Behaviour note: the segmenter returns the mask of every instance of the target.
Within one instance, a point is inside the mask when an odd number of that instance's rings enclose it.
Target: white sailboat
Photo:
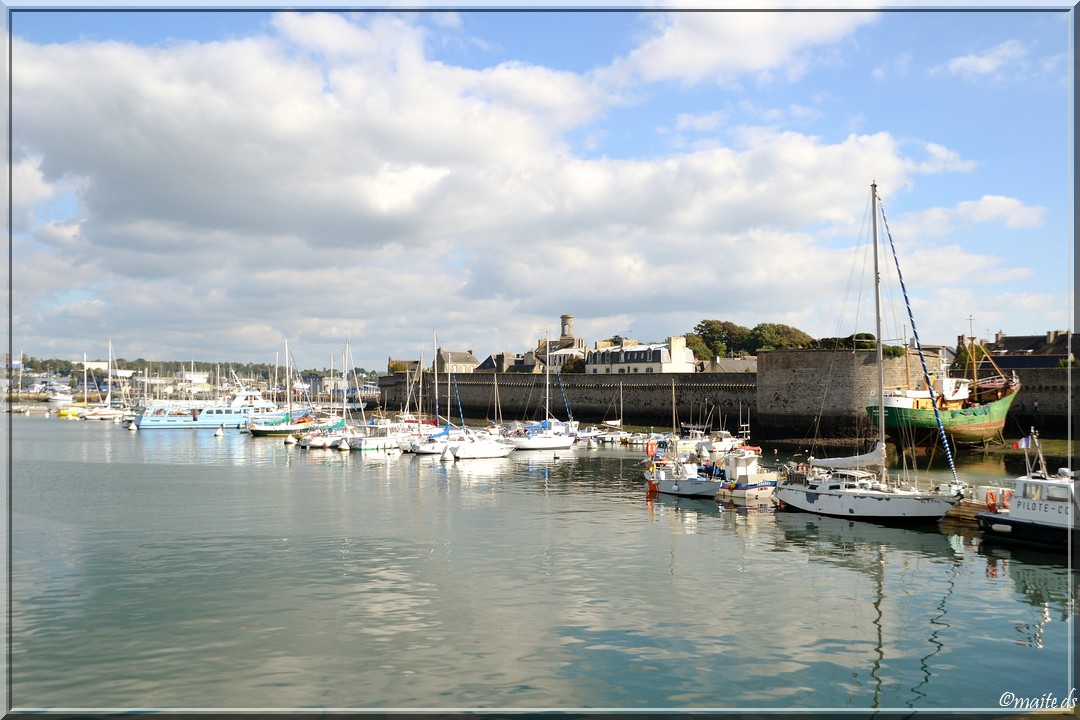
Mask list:
[[[884,411],[877,413],[879,435],[874,449],[863,455],[846,458],[824,459],[810,459],[810,467],[790,473],[776,484],[775,495],[783,508],[828,516],[890,523],[939,521],[961,497],[933,491],[926,492],[911,486],[903,486],[889,478],[886,464]],[[876,183],[871,185],[871,202],[874,254],[875,294],[878,379],[877,402],[883,402],[884,376],[883,352],[881,340],[882,318],[878,241],[877,193]]]
[[[498,433],[487,430],[477,430],[463,426],[464,438],[458,442],[449,444],[449,448],[454,458],[458,460],[469,459],[488,459],[506,457],[517,448],[512,441]],[[498,393],[497,374],[493,378],[496,419],[495,429],[501,425],[501,411]]]
[[[113,369],[113,349],[111,339],[108,344],[107,374],[106,381],[106,396],[99,405],[89,406],[82,412],[81,417],[88,420],[98,420],[112,422],[120,422],[126,413],[122,408],[114,406],[113,395],[114,374]]]
[[[546,340],[545,345],[546,355],[545,370],[544,419],[541,423],[518,424],[509,437],[518,450],[566,450],[573,446],[577,438],[576,433],[578,425],[576,421],[560,421],[551,416],[550,409],[550,381],[549,377],[550,361],[550,340]]]

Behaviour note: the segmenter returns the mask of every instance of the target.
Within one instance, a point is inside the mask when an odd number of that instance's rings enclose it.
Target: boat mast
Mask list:
[[[882,331],[881,291],[881,275],[879,265],[876,182],[872,182],[871,187],[872,235],[873,235],[875,288],[876,356],[878,375],[878,438],[884,447],[886,435],[885,430],[884,385],[884,373]],[[884,482],[887,476],[887,468],[883,465],[879,472]]]
[[[968,352],[971,369],[972,387],[972,401],[974,402],[978,395],[978,368],[979,362],[976,358],[976,340],[973,328],[973,316],[969,314],[969,341]]]
[[[678,427],[676,401],[675,386],[675,381],[673,377],[672,382],[672,423],[673,421],[672,430],[673,436],[678,437]]]
[[[550,393],[549,382],[550,354],[550,332],[546,330],[545,337],[545,394],[544,398],[545,402],[545,415],[543,421],[545,424],[550,417],[549,400]]]

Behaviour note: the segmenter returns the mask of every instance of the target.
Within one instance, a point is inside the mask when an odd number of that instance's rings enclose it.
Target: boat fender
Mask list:
[[[674,483],[672,487],[673,491],[678,492],[679,488],[679,487],[678,483]]]
[[[650,463],[649,467],[648,469],[650,473],[655,473],[656,469],[656,467],[655,463]]]
[[[1011,499],[1014,493],[1012,489],[1007,489],[1003,491],[1002,504],[1002,508],[1009,509],[1011,505]]]
[[[989,512],[993,513],[997,511],[997,498],[996,494],[992,491],[987,491],[987,492],[984,498],[986,504]]]

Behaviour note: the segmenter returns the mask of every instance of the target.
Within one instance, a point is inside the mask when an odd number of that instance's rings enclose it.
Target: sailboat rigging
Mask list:
[[[809,467],[790,469],[776,487],[776,495],[784,508],[829,516],[888,522],[923,522],[940,520],[959,499],[959,494],[951,495],[934,491],[928,492],[891,482],[887,471],[884,375],[884,364],[882,340],[881,275],[879,265],[878,200],[876,183],[871,183],[872,233],[874,256],[877,386],[877,435],[875,447],[868,453],[848,458],[820,459],[810,458]],[[921,346],[917,343],[932,401],[934,396]],[[954,487],[960,486],[953,467]],[[908,315],[914,323],[908,301]],[[945,432],[939,423],[943,441]],[[947,457],[952,468],[951,452]]]

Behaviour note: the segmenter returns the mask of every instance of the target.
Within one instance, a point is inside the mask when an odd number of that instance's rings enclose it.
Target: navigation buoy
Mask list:
[[[348,451],[351,449],[349,444],[347,440],[343,437],[340,441],[338,445],[338,451]]]
[[[214,436],[217,437],[222,437],[224,434],[224,428],[223,424],[215,431]]]
[[[285,445],[293,445],[297,443],[297,439],[291,434],[288,434],[284,441]]]

